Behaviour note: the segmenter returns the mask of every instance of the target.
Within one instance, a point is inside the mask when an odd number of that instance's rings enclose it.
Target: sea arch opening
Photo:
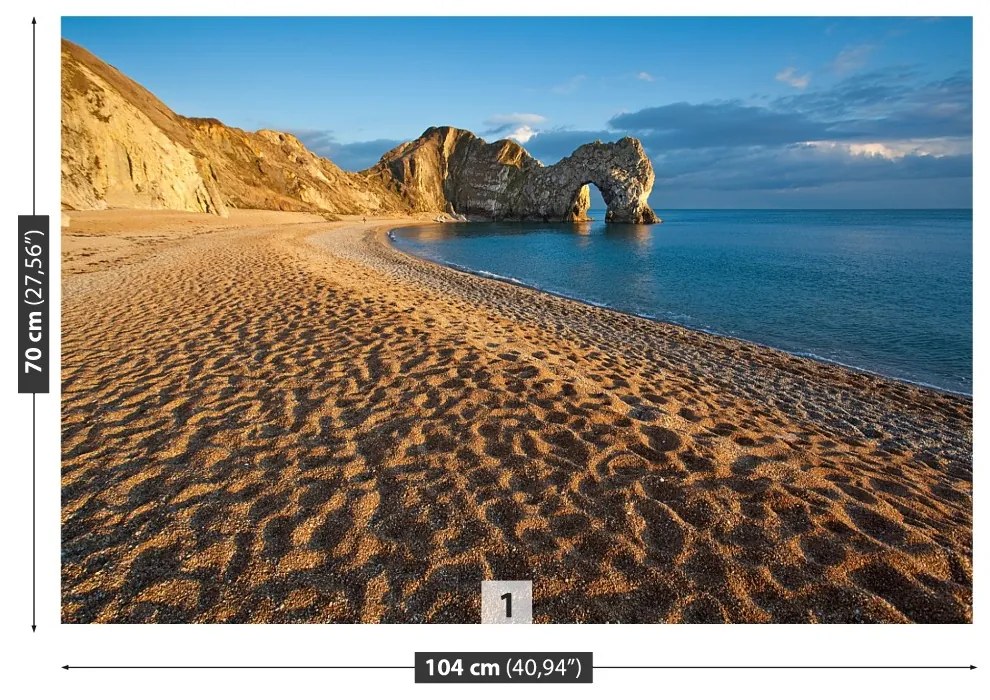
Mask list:
[[[588,211],[606,209],[605,220],[610,220],[610,214],[612,210],[610,203],[612,198],[606,193],[610,191],[594,180],[590,179],[578,184],[571,198],[571,202],[566,220],[574,222],[591,221],[601,217],[591,216]]]

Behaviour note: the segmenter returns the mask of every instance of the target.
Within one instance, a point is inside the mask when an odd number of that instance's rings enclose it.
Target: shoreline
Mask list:
[[[391,262],[398,258],[404,260],[409,269],[417,269],[419,280],[428,279],[436,272],[442,271],[478,285],[492,285],[520,292],[519,309],[530,303],[538,307],[542,298],[549,304],[556,302],[579,315],[605,319],[608,335],[620,336],[619,342],[606,343],[621,356],[625,331],[635,329],[637,336],[643,336],[659,345],[696,347],[706,359],[715,358],[710,365],[724,369],[742,356],[752,364],[740,372],[742,376],[777,372],[780,376],[769,378],[764,385],[765,403],[791,405],[786,393],[793,391],[807,399],[809,391],[819,395],[817,411],[828,417],[833,402],[846,404],[835,408],[832,415],[844,428],[855,427],[860,413],[869,421],[874,419],[877,407],[885,406],[894,414],[919,402],[919,411],[912,413],[919,426],[932,417],[942,417],[954,423],[961,417],[967,429],[957,436],[964,448],[954,452],[965,459],[967,472],[972,474],[972,417],[973,401],[971,396],[932,387],[797,354],[751,341],[691,328],[678,323],[658,320],[539,289],[523,283],[489,277],[413,255],[396,247],[388,234],[394,229],[422,224],[416,220],[396,225],[371,227],[363,236],[366,245]],[[693,371],[710,380],[717,373],[689,362],[680,364],[680,371]],[[726,373],[719,384],[724,390],[735,391],[730,374]],[[631,328],[616,329],[625,320]],[[510,304],[499,309],[505,312],[517,304]],[[614,317],[615,325],[609,324],[608,319]]]
[[[313,216],[239,211],[223,222],[200,216],[119,212],[77,216],[62,236],[62,622],[127,622],[476,622],[479,580],[532,580],[537,623],[606,622],[969,622],[972,618],[972,402],[738,341],[616,312],[441,266],[394,249],[386,232],[413,219],[325,222]]]
[[[659,318],[618,308],[604,303],[598,303],[560,292],[543,288],[512,278],[493,273],[475,270],[447,261],[436,260],[415,255],[399,248],[396,244],[393,232],[401,229],[422,226],[421,222],[403,225],[389,230],[386,235],[395,251],[422,261],[481,278],[518,286],[529,290],[635,318],[660,324],[673,326],[689,331],[749,344],[767,350],[782,353],[789,356],[821,363],[876,378],[904,384],[936,393],[969,400],[973,400],[973,393],[953,390],[920,381],[884,374],[880,372],[819,356],[809,352],[792,351],[757,341],[709,329],[697,327],[671,320]],[[445,223],[462,223],[460,222],[441,222]]]

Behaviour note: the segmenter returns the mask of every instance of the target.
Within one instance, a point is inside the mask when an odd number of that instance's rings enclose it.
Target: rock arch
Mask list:
[[[612,144],[599,141],[581,146],[570,156],[551,166],[538,169],[523,188],[524,208],[535,210],[546,220],[583,221],[588,219],[587,212],[590,206],[589,184],[594,184],[600,191],[607,207],[606,221],[646,224],[658,223],[659,219],[647,202],[656,178],[651,163],[638,140],[627,137]]]
[[[379,163],[361,174],[373,180],[380,180],[409,203],[413,211],[446,211],[481,220],[584,221],[590,206],[589,182],[598,186],[606,203],[608,221],[647,224],[660,222],[647,202],[654,183],[653,167],[638,139],[627,137],[613,143],[595,142],[581,146],[569,156],[551,166],[544,166],[515,141],[505,140],[488,143],[469,132],[451,127],[431,127],[417,140],[399,146],[383,156]]]

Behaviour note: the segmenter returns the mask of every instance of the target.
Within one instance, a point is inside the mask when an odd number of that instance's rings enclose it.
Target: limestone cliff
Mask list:
[[[214,119],[182,118],[197,152],[204,154],[209,164],[210,175],[217,183],[226,204],[235,208],[325,212],[333,214],[368,214],[409,212],[409,206],[391,190],[365,175],[344,171],[329,160],[313,154],[294,135],[271,130],[248,132],[225,125]]]
[[[455,210],[459,213],[480,218],[506,218],[505,213],[518,196],[525,172],[541,165],[517,143],[507,140],[487,143],[470,132],[452,127],[432,127],[416,140],[401,145],[385,154],[377,164],[365,172],[392,189],[410,204],[415,211],[431,212]]]
[[[482,219],[565,221],[585,221],[590,204],[589,183],[596,184],[607,206],[606,220],[637,223],[655,223],[659,221],[647,202],[655,179],[652,165],[639,141],[628,137],[609,144],[598,142],[581,146],[570,156],[551,166],[544,166],[513,141],[505,140],[487,143],[470,132],[447,126],[430,128],[416,141],[403,144],[385,154],[379,163],[364,172],[391,188],[417,211],[445,211]]]
[[[309,151],[294,135],[268,130],[246,132],[213,119],[184,117],[176,114],[144,88],[77,45],[62,41],[62,209],[159,208],[225,214],[228,207],[352,214],[442,213],[479,219],[578,221],[586,219],[590,201],[588,183],[595,183],[607,204],[607,220],[651,224],[658,220],[647,202],[654,180],[653,168],[639,141],[627,137],[611,144],[589,143],[552,166],[545,167],[516,142],[505,140],[488,143],[469,132],[451,127],[431,127],[422,136],[385,154],[375,166],[359,173],[348,172]]]
[[[614,143],[603,143],[599,141],[581,146],[571,155],[548,167],[535,168],[528,172],[517,203],[518,211],[525,212],[527,218],[586,220],[590,201],[587,183],[593,183],[598,187],[607,206],[606,221],[648,224],[658,223],[659,219],[649,205],[648,199],[653,187],[655,176],[651,162],[637,138],[625,137]]]
[[[62,40],[62,207],[70,209],[100,209],[109,207],[174,209],[224,214],[226,208],[206,163],[195,153],[190,139],[178,117],[147,90],[79,47]]]
[[[225,125],[214,119],[187,118],[174,113],[150,92],[80,47],[62,40],[62,205],[64,209],[139,208],[160,208],[225,214],[227,207],[354,214],[407,212],[410,207],[393,190],[362,174],[346,172],[328,160],[309,152],[295,136],[268,130],[251,133]]]

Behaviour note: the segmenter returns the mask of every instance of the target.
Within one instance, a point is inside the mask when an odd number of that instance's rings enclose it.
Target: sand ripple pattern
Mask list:
[[[65,277],[63,284],[63,619],[67,622],[477,622],[481,579],[533,579],[536,622],[966,622],[972,607],[971,402],[592,307],[424,263],[391,249],[382,232],[354,223],[202,235],[128,265]]]

